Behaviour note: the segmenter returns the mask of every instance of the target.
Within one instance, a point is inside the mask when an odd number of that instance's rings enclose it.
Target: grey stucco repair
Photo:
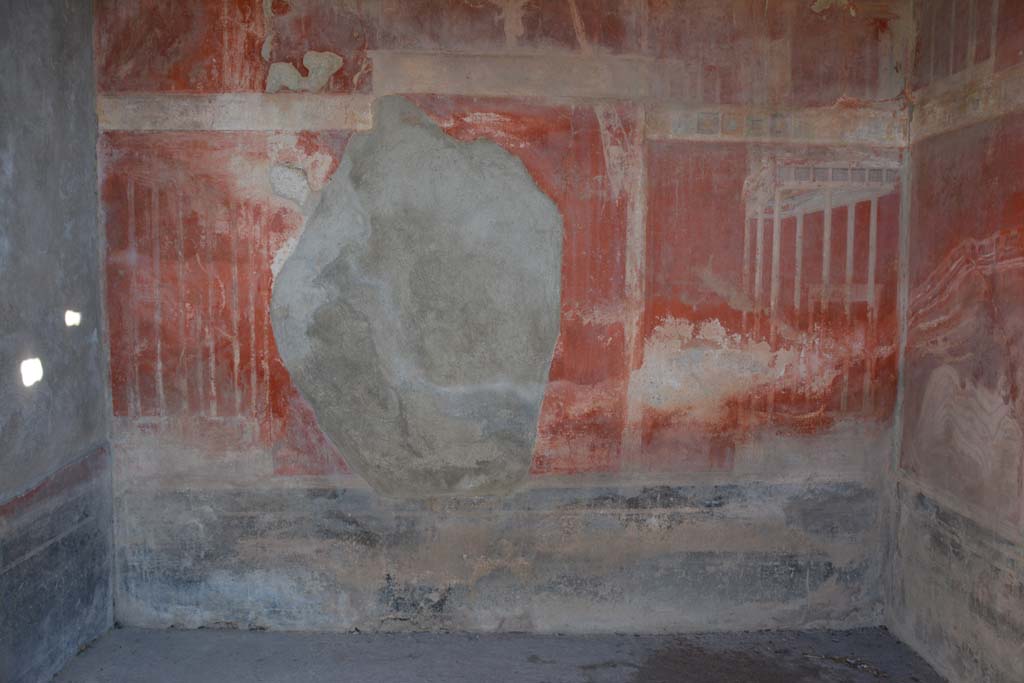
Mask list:
[[[319,205],[275,281],[271,313],[278,349],[296,384],[315,409],[320,425],[354,468],[381,494],[408,497],[453,493],[483,493],[509,490],[527,474],[533,452],[537,421],[559,325],[562,222],[555,204],[538,189],[520,161],[490,141],[461,142],[449,137],[411,103],[397,96],[376,102],[373,130],[351,138],[337,173],[323,191]]]

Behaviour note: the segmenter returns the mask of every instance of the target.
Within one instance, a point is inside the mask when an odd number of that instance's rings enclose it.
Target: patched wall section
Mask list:
[[[314,407],[322,428],[346,455],[349,464],[383,494],[412,496],[454,492],[475,493],[505,490],[525,477],[530,467],[541,404],[559,325],[562,222],[555,204],[536,187],[522,163],[491,141],[462,142],[449,137],[413,104],[397,96],[377,101],[373,131],[352,137],[334,177],[323,190],[319,206],[275,281],[271,312],[278,349],[296,384]]]

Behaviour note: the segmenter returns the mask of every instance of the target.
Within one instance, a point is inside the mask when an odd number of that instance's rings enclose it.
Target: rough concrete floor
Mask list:
[[[943,681],[917,656],[883,629],[801,632],[784,631],[676,636],[578,636],[426,634],[383,634],[377,635],[232,631],[228,630],[170,631],[123,629],[108,633],[74,658],[55,681],[82,683],[107,681],[158,683],[187,681],[192,683],[346,681],[369,683],[485,681],[609,683],[613,682],[734,683],[855,683],[880,681],[938,683]]]

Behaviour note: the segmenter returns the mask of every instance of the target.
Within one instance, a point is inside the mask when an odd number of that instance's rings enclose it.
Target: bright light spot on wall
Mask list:
[[[66,326],[70,327],[79,325],[81,321],[81,313],[69,309],[65,311],[64,317]]]
[[[25,387],[32,386],[41,380],[43,376],[43,370],[41,362],[39,358],[30,358],[23,361],[20,366],[22,381]]]

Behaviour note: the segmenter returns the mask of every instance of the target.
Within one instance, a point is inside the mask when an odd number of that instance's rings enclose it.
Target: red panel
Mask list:
[[[975,0],[954,0],[954,24],[952,46],[952,72],[957,73],[969,65],[968,46],[971,29],[971,6]]]
[[[682,85],[675,93],[689,99],[731,104],[749,102],[755,93],[746,91],[738,79],[739,70],[753,68],[755,61],[764,62],[755,45],[762,37],[767,28],[765,21],[760,21],[753,2],[745,1],[730,6],[707,0],[684,2],[671,2],[667,0],[650,0],[649,6],[647,51],[655,57],[680,60],[688,65],[677,78]]]
[[[929,0],[916,0],[914,13],[917,32],[912,79],[912,88],[917,89],[925,87],[932,82],[932,62],[934,51],[934,41],[933,32],[936,19],[936,11],[938,4]]]
[[[381,3],[379,23],[380,46],[384,49],[395,49],[488,50],[505,44],[505,25],[502,19],[502,8],[498,3],[486,2],[465,2],[461,0],[390,0]]]
[[[1008,68],[1024,61],[1024,4],[1018,0],[1004,0],[998,4],[998,20],[996,34],[996,52],[995,67],[997,71]]]
[[[713,146],[697,143],[651,143],[648,152],[648,191],[647,278],[644,326],[644,366],[638,371],[642,377],[651,367],[652,381],[659,375],[706,386],[714,382],[713,371],[700,377],[701,371],[716,361],[684,356],[688,346],[702,346],[688,337],[690,326],[715,321],[729,332],[743,329],[743,310],[752,305],[741,286],[743,268],[745,212],[742,199],[747,169],[746,145],[730,144]],[[730,468],[740,419],[739,404],[730,391],[714,396],[710,391],[680,391],[670,400],[661,400],[661,386],[634,399],[642,403],[641,452],[633,456],[643,468],[699,470]],[[698,368],[691,374],[690,362]]]
[[[104,167],[102,199],[107,224],[108,310],[111,332],[111,368],[115,415],[129,418],[160,417],[157,428],[179,430],[185,439],[216,454],[219,443],[255,441],[273,449],[277,473],[313,474],[345,470],[340,456],[318,428],[312,411],[293,387],[274,346],[269,319],[271,263],[278,248],[302,226],[300,214],[270,193],[267,174],[272,163],[286,163],[306,169],[312,184],[320,185],[338,161],[348,135],[339,132],[294,136],[254,133],[109,133],[100,141]]]
[[[706,286],[707,281],[718,282],[720,273],[724,282],[739,282],[742,270],[744,210],[742,199],[743,185],[747,172],[747,151],[745,145],[736,143],[711,146],[699,143],[660,143],[649,144],[648,182],[647,301],[644,331],[646,336],[669,317],[685,317],[693,321],[720,317],[729,328],[740,328],[742,312],[729,304],[733,293],[724,288],[717,292]]]
[[[1024,177],[1018,172],[1020,159],[1024,157],[1024,114],[1015,114],[998,120],[979,124],[940,136],[915,151],[915,176],[929,181],[915,183],[915,225],[928,226],[925,234],[914,234],[915,251],[912,263],[912,284],[916,286],[930,275],[933,267],[964,238],[984,239],[999,230],[1019,223],[1022,219],[1020,208],[1013,200],[1024,188]]]
[[[733,104],[761,101],[792,106],[827,105],[843,97],[872,97],[877,93],[881,37],[895,16],[884,9],[852,14],[840,8],[815,13],[806,2],[776,2],[769,8],[760,0],[723,3],[716,0],[650,0],[649,5],[649,51],[655,56],[681,60],[693,68],[679,78],[690,81],[691,92],[707,100]],[[786,60],[774,51],[784,46]]]
[[[948,77],[951,73],[955,23],[954,9],[956,0],[935,0],[933,35],[932,80],[935,81]]]
[[[165,91],[208,92],[263,90],[267,65],[259,56],[266,29],[260,3],[243,0],[192,0],[188,2],[166,2],[162,0],[95,0],[95,49],[99,92]]]
[[[792,99],[803,105],[826,105],[845,97],[871,99],[877,94],[881,36],[889,31],[888,16],[870,17],[835,9],[819,14],[803,7],[796,11],[790,38],[792,42]]]
[[[550,47],[574,50],[581,48],[581,37],[577,31],[582,31],[582,39],[589,48],[610,53],[634,53],[639,51],[645,15],[643,4],[630,0],[537,0],[524,4],[523,29],[523,43],[536,48]]]
[[[976,30],[976,40],[974,60],[975,63],[983,62],[991,57],[992,53],[993,19],[994,0],[975,0]]]
[[[841,416],[887,417],[896,385],[891,368],[895,354],[894,258],[898,236],[896,194],[880,196],[875,256],[876,314],[869,311],[870,201],[855,205],[851,279],[847,289],[848,206],[833,208],[830,248],[825,250],[823,211],[805,214],[801,239],[797,242],[795,217],[782,218],[776,256],[773,217],[747,217],[746,194],[751,163],[746,145],[660,142],[650,144],[648,174],[647,297],[646,301],[644,363],[632,383],[642,388],[635,400],[643,402],[642,464],[647,467],[697,469],[729,468],[735,443],[763,423],[788,431],[814,431]],[[829,263],[830,298],[822,302],[823,262]],[[772,312],[772,273],[776,262],[778,275],[777,308]],[[801,263],[800,306],[795,303],[797,252]]]
[[[380,16],[380,45],[385,48],[450,50],[455,51],[495,51],[525,47],[562,50],[592,49],[612,53],[635,52],[639,49],[645,15],[642,4],[629,0],[545,0],[493,2],[475,2],[464,0],[407,0],[383,3]]]
[[[912,229],[911,292],[907,365],[907,396],[902,467],[936,488],[943,489],[1001,521],[1019,524],[1024,506],[1024,391],[1024,347],[1020,341],[1024,336],[1024,179],[1018,171],[1024,148],[1024,114],[1018,113],[931,138],[915,147],[914,224]]]

